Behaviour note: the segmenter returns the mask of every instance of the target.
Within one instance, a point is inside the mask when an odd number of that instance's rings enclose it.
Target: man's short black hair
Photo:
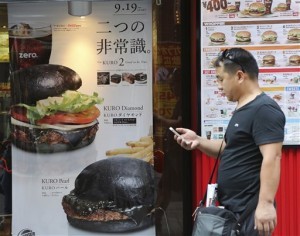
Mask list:
[[[217,59],[214,64],[214,67],[220,67],[222,63],[224,66],[224,70],[229,73],[234,73],[238,70],[242,70],[243,72],[248,74],[251,79],[256,79],[258,78],[259,70],[257,62],[253,55],[248,51],[242,48],[231,48],[225,50],[220,53]]]

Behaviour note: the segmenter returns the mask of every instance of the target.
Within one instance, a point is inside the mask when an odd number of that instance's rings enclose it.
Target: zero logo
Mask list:
[[[19,53],[19,58],[22,59],[38,58],[38,55],[35,53]]]

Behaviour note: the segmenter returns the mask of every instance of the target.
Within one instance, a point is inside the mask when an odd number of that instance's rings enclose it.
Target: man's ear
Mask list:
[[[239,70],[238,72],[237,70],[237,77],[239,82],[243,82],[245,78],[245,73]]]

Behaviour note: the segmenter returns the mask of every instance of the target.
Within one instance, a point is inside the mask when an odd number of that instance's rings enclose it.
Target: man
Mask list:
[[[218,186],[218,199],[221,205],[232,211],[238,216],[244,211],[248,203],[258,191],[259,197],[256,209],[246,220],[242,227],[242,233],[247,236],[260,235],[271,235],[274,230],[277,223],[277,217],[274,202],[275,195],[279,184],[280,174],[280,164],[282,144],[284,137],[285,116],[277,103],[259,89],[258,78],[259,69],[255,58],[247,51],[241,48],[232,48],[223,51],[215,63],[216,75],[218,82],[218,89],[226,96],[229,101],[237,102],[236,108],[228,125],[225,136],[221,154],[217,180]],[[198,136],[195,132],[182,128],[175,129],[183,135],[174,137],[181,146],[188,150],[198,149],[205,154],[216,158],[221,144],[222,140],[209,140],[206,138]]]

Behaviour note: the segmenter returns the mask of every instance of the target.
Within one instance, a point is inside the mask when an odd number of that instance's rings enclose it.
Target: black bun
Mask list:
[[[12,98],[12,104],[24,103],[30,105],[34,105],[39,100],[47,98],[51,96],[58,96],[67,90],[76,90],[80,88],[82,84],[82,81],[78,74],[73,70],[67,67],[61,65],[45,64],[37,65],[23,69],[13,72],[10,76],[11,86],[12,86],[11,90],[13,95]]]
[[[137,230],[148,227],[154,223],[149,214],[153,209],[155,196],[154,175],[153,167],[148,163],[139,159],[124,157],[111,157],[94,163],[85,168],[78,176],[75,181],[75,189],[63,198],[63,204],[69,223],[73,226],[87,230],[102,232],[121,232]],[[92,213],[91,208],[95,211],[100,210],[108,210],[125,216],[125,218],[104,220],[102,219],[91,221],[84,217]],[[69,214],[70,210],[74,213],[79,217]]]
[[[74,218],[67,216],[67,218],[70,224],[75,227],[78,228],[89,231],[99,232],[106,233],[119,233],[135,231],[142,230],[147,228],[152,225],[154,224],[153,219],[151,216],[147,216],[143,218],[141,222],[138,224],[131,219],[127,220],[120,220],[103,222],[97,221],[90,221],[82,220]]]
[[[101,160],[90,165],[81,172],[76,179],[74,193],[80,198],[93,201],[101,199],[103,201],[114,201],[117,206],[123,208],[130,208],[139,205],[146,205],[153,204],[153,193],[154,191],[152,167],[146,162],[135,158],[119,157],[113,157],[107,159]]]
[[[67,131],[54,129],[46,129],[30,128],[23,126],[11,125],[11,139],[13,144],[19,148],[26,151],[37,153],[52,153],[68,151],[78,149],[87,146],[93,142],[95,138],[96,133],[98,129],[98,123],[93,125],[85,128],[76,129]]]

